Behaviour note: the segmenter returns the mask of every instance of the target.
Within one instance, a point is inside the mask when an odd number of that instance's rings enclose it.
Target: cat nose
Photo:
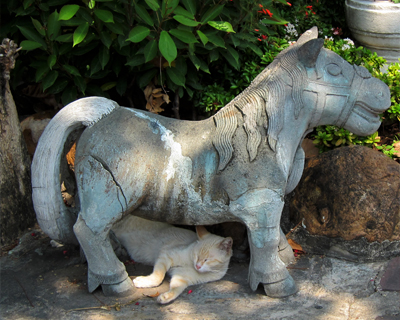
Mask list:
[[[196,268],[198,271],[201,267],[201,265],[196,264]]]

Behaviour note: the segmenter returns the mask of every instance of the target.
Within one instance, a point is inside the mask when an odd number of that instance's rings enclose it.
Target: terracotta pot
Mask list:
[[[346,16],[348,25],[355,39],[363,46],[375,52],[389,62],[399,62],[400,54],[400,5],[389,1],[357,0],[346,0],[345,6],[346,10]]]

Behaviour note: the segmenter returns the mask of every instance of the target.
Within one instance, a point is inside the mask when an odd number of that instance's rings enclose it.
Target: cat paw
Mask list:
[[[176,299],[177,297],[177,295],[173,292],[169,291],[167,292],[162,294],[158,296],[157,301],[158,303],[162,304],[166,304]]]
[[[138,288],[150,288],[159,286],[162,283],[150,276],[138,276],[140,277],[136,277],[133,281],[134,285]]]

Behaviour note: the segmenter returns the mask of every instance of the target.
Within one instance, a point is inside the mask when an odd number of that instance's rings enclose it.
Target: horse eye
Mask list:
[[[338,65],[334,64],[331,64],[327,66],[327,72],[332,75],[335,76],[339,75],[341,73],[341,69]]]

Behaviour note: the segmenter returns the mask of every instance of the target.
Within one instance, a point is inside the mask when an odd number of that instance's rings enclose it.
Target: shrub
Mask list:
[[[73,2],[66,0],[10,0],[7,5],[2,2],[2,11],[10,14],[8,20],[3,23],[2,36],[8,36],[20,44],[25,52],[20,57],[13,75],[14,83],[32,81],[41,84],[43,91],[60,97],[64,105],[77,98],[87,95],[107,96],[111,89],[122,95],[130,91],[133,84],[143,89],[149,85],[164,88],[164,94],[168,89],[182,97],[185,91],[191,98],[196,91],[204,89],[199,83],[201,75],[210,73],[209,64],[216,61],[226,61],[233,69],[239,69],[243,53],[251,50],[257,55],[263,55],[257,44],[258,33],[253,30],[266,34],[270,32],[268,25],[286,23],[273,8],[275,2],[287,3],[282,0],[200,0],[87,0]]]

